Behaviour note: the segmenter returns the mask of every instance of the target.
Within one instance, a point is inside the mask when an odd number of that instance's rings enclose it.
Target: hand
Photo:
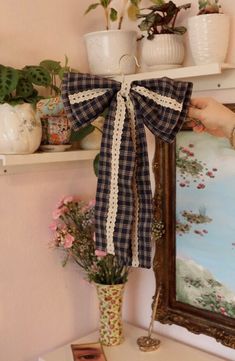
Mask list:
[[[188,125],[193,127],[196,132],[206,131],[211,134],[216,136],[225,137],[229,138],[233,127],[235,126],[235,114],[225,106],[218,102],[212,98],[195,98],[191,100],[191,107],[189,108],[188,115],[190,121]]]

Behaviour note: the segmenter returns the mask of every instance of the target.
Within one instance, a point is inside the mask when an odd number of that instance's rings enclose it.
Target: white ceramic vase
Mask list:
[[[151,41],[146,38],[142,39],[142,42],[140,50],[140,56],[141,66],[147,71],[151,71],[157,69],[166,69],[180,66],[183,62],[185,53],[184,48],[183,40],[181,35],[173,34],[157,34]]]
[[[225,62],[229,41],[229,31],[230,25],[229,16],[222,14],[206,14],[194,16],[188,19],[188,34],[190,47],[193,59],[196,65],[200,65],[212,63],[216,62],[221,63]]]
[[[79,147],[84,150],[96,150],[100,149],[102,136],[103,127],[104,121],[104,117],[100,116],[92,122],[92,126],[93,124],[95,127],[95,129],[89,134],[81,140],[80,141],[79,143]]]
[[[137,34],[135,31],[115,30],[108,30],[106,31],[102,31],[90,33],[84,35],[90,73],[93,74],[103,76],[109,76],[121,74],[134,74],[136,69],[136,64],[135,60],[137,48]]]
[[[6,103],[0,105],[0,154],[29,154],[35,152],[38,148],[40,144],[42,135],[42,129],[40,119],[36,114],[36,113],[31,105],[26,103],[13,106]]]

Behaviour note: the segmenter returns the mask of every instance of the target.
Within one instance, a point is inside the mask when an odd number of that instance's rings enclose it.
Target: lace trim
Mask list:
[[[118,181],[119,159],[121,143],[121,139],[123,130],[126,109],[124,100],[119,92],[117,95],[117,108],[115,116],[113,135],[112,143],[111,160],[111,174],[110,187],[109,202],[107,218],[106,226],[107,248],[107,252],[111,254],[115,254],[114,244],[113,239],[115,225],[118,206]]]
[[[99,88],[95,89],[82,91],[78,93],[70,94],[69,97],[70,104],[77,104],[86,101],[91,100],[100,96],[106,93],[108,89]]]
[[[142,95],[152,100],[158,104],[164,107],[166,107],[180,112],[182,110],[183,104],[172,98],[156,93],[145,88],[140,86],[136,86],[132,88],[134,90],[141,95]]]
[[[138,229],[139,207],[139,201],[136,182],[135,171],[134,171],[133,185],[134,203],[134,213],[133,222],[132,235],[131,239],[132,241],[131,245],[132,249],[132,267],[138,267],[139,265],[139,260],[138,239]],[[135,124],[136,122],[135,117],[135,113],[133,105],[129,97],[126,103],[130,118],[130,125],[131,133],[135,155],[137,150],[136,139],[136,133]],[[136,171],[136,163],[135,165],[135,169]]]

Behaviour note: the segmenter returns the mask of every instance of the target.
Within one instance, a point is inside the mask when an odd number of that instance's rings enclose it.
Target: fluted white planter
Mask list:
[[[137,34],[135,31],[115,30],[109,30],[105,31],[93,32],[84,35],[90,73],[93,74],[103,76],[109,76],[121,74],[131,74],[135,73],[136,67],[135,59],[137,46]]]
[[[0,105],[0,154],[29,154],[35,152],[38,148],[40,144],[42,135],[42,129],[40,119],[37,115],[35,111],[30,104],[21,104],[14,106],[5,103]]]
[[[145,70],[164,69],[180,66],[183,62],[185,53],[184,48],[183,40],[181,35],[173,34],[157,34],[151,41],[146,38],[142,39],[142,42],[140,52],[141,63]]]
[[[190,47],[193,59],[196,65],[207,64],[216,62],[221,63],[225,62],[227,52],[229,43],[229,37],[230,23],[229,16],[222,14],[206,14],[194,16],[188,19],[188,34]]]

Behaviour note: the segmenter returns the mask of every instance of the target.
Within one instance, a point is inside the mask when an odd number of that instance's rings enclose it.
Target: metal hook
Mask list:
[[[121,56],[119,60],[119,72],[121,76],[122,74],[122,81],[126,80],[125,79],[125,75],[122,71],[121,68],[121,61],[126,57],[133,58],[135,61],[136,67],[138,67],[139,69],[140,65],[141,64],[139,64],[136,56],[132,54],[125,54]]]

